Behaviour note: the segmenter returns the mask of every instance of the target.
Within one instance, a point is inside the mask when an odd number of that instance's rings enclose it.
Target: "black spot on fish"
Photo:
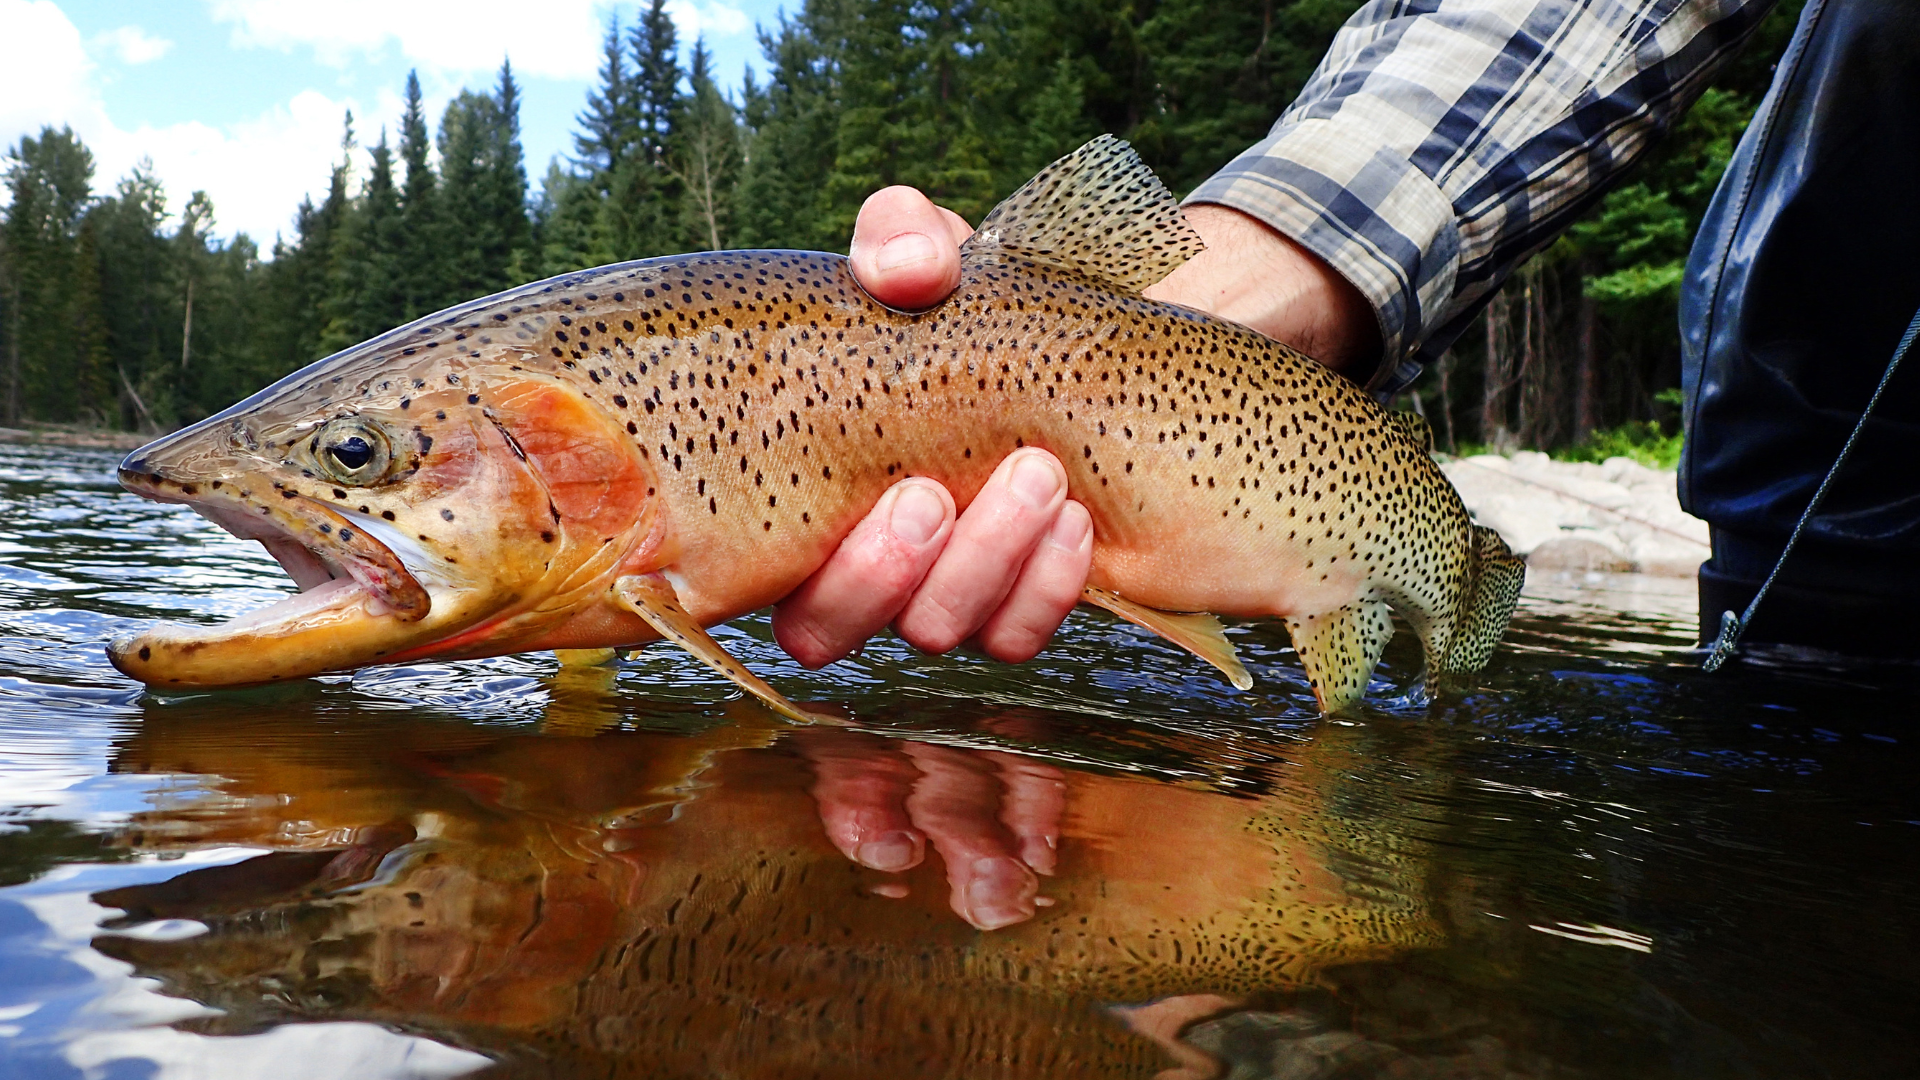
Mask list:
[[[440,516],[446,521],[451,522],[455,520],[455,514],[449,509],[443,509],[440,512]]]

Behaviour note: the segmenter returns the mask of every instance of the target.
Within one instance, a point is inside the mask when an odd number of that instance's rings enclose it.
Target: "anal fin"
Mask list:
[[[1323,714],[1335,713],[1360,700],[1393,630],[1388,605],[1379,601],[1359,601],[1328,612],[1284,620]]]
[[[618,656],[618,650],[611,648],[588,648],[584,649],[554,649],[555,658],[563,668],[591,668],[605,665],[612,662]]]
[[[808,712],[789,700],[747,669],[717,641],[682,607],[670,582],[658,573],[620,577],[615,583],[611,592],[618,603],[645,621],[665,638],[679,645],[779,714],[800,723],[841,723],[838,717]]]
[[[1151,631],[1197,656],[1220,670],[1238,690],[1250,690],[1254,680],[1238,659],[1232,643],[1226,639],[1222,625],[1214,615],[1202,613],[1186,614],[1170,613],[1138,604],[1109,591],[1088,585],[1083,592],[1083,602],[1098,606],[1127,621]]]

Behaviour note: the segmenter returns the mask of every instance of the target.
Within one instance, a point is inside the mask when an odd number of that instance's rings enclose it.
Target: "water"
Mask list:
[[[858,730],[790,730],[661,645],[616,669],[561,670],[543,655],[373,671],[257,691],[151,696],[107,667],[100,643],[147,618],[221,618],[274,598],[285,578],[267,556],[185,512],[120,493],[105,453],[0,446],[0,1075],[11,1077],[873,1076],[1466,1077],[1904,1077],[1920,1074],[1916,1016],[1916,755],[1909,675],[1752,668],[1710,679],[1691,671],[1685,590],[1641,583],[1632,595],[1537,582],[1492,667],[1474,687],[1419,705],[1408,636],[1395,640],[1361,720],[1319,721],[1277,629],[1233,630],[1259,686],[1239,695],[1184,655],[1102,615],[1076,614],[1058,646],[1025,667],[917,656],[891,640],[818,674],[784,661],[759,618],[722,631],[729,645],[793,698],[847,703]]]

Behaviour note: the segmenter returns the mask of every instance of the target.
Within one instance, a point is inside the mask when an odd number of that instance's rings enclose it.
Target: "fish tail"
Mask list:
[[[1525,561],[1512,553],[1498,533],[1488,527],[1475,525],[1471,531],[1467,585],[1440,670],[1444,673],[1470,673],[1483,667],[1506,629],[1525,579]]]

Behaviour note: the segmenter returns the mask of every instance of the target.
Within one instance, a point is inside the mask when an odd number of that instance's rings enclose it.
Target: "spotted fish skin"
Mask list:
[[[1287,620],[1323,710],[1357,701],[1399,612],[1419,634],[1435,673],[1476,670],[1503,630],[1520,582],[1519,565],[1492,534],[1475,530],[1457,494],[1432,461],[1424,433],[1306,356],[1240,326],[1138,294],[1199,247],[1171,198],[1124,144],[1104,137],[1051,167],[994,212],[963,249],[961,286],[944,304],[920,314],[892,311],[865,294],[841,256],[791,251],[720,252],[646,260],[564,275],[446,311],[320,362],[219,416],[130,456],[122,480],[143,494],[198,503],[215,477],[250,491],[262,517],[278,522],[287,499],[340,511],[417,572],[434,610],[356,662],[641,643],[661,634],[605,597],[620,576],[661,574],[692,621],[707,626],[779,600],[814,572],[890,485],[909,475],[937,479],[966,507],[1007,452],[1033,446],[1054,452],[1095,525],[1091,586],[1148,608]],[[329,477],[317,441],[345,416],[382,426],[406,472],[364,488]],[[204,636],[116,644],[115,663],[150,682],[218,682]],[[336,647],[319,669],[284,662],[270,678],[356,665]],[[377,560],[340,558],[358,579],[376,579]],[[318,552],[327,542],[310,529],[298,541]],[[256,520],[246,505],[221,512]]]

